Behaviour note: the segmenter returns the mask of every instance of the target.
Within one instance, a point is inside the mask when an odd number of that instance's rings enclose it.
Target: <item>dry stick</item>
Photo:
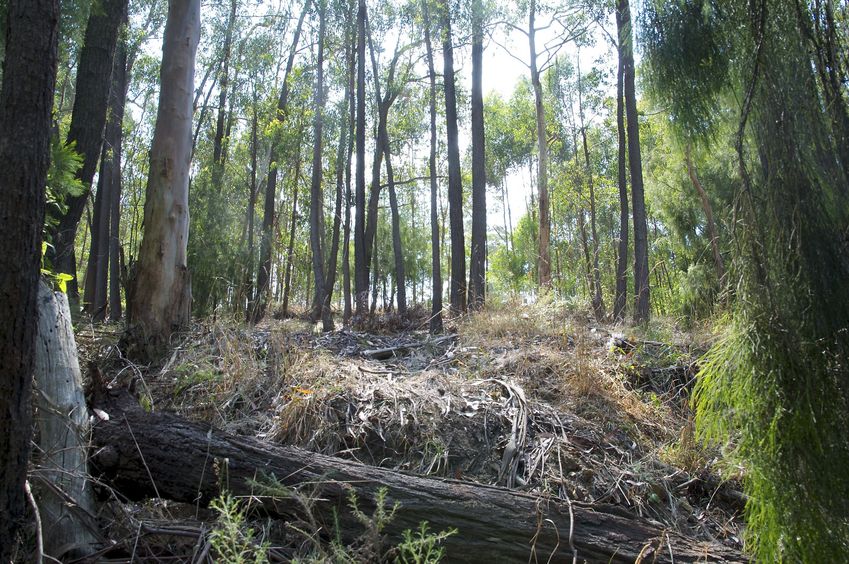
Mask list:
[[[42,524],[38,507],[35,501],[29,481],[30,480],[25,480],[25,488],[26,496],[31,506],[34,516],[36,532],[36,555],[35,560],[36,564],[41,564],[44,555],[43,546],[43,539]]]

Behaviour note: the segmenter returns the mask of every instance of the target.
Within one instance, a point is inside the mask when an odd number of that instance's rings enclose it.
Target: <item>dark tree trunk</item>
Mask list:
[[[347,326],[352,316],[351,278],[350,265],[350,241],[351,231],[350,227],[351,213],[351,168],[355,134],[356,112],[356,102],[354,96],[355,87],[356,61],[353,51],[356,39],[356,27],[352,26],[347,53],[348,57],[348,77],[349,113],[347,126],[349,139],[347,144],[345,166],[345,212],[343,244],[343,285],[344,299],[343,322]]]
[[[84,283],[82,310],[91,315],[93,321],[101,321],[105,318],[106,300],[105,291],[107,282],[106,278],[109,252],[108,245],[111,203],[112,198],[111,167],[109,155],[110,151],[104,142],[92,217],[90,228],[91,241]],[[110,128],[108,122],[106,136],[108,137]]]
[[[163,38],[160,101],[150,154],[150,166],[144,213],[144,233],[132,287],[132,299],[128,305],[128,324],[125,342],[129,354],[143,361],[152,361],[167,351],[171,335],[189,322],[191,302],[191,283],[187,263],[189,173],[191,164],[192,96],[195,57],[200,33],[200,0],[171,0]]]
[[[472,143],[472,224],[469,287],[469,306],[474,309],[481,309],[485,303],[487,243],[487,224],[485,158],[485,140],[482,81],[483,31],[483,11],[482,0],[472,0],[472,26],[473,30],[472,43],[471,137]]]
[[[365,50],[366,35],[365,31],[366,9],[365,0],[358,0],[357,25],[357,66],[356,149],[355,205],[356,209],[354,241],[355,251],[355,314],[360,321],[364,320],[368,307],[369,273],[368,254],[365,236],[365,92]]]
[[[350,541],[363,530],[347,503],[352,492],[356,494],[359,508],[367,514],[373,513],[379,489],[388,488],[387,505],[401,505],[384,532],[392,542],[400,542],[402,530],[415,529],[425,520],[434,532],[457,528],[461,532],[445,540],[446,553],[451,562],[524,562],[535,557],[561,563],[576,558],[593,562],[630,563],[648,558],[660,563],[705,561],[744,562],[742,554],[718,544],[695,541],[664,530],[618,506],[547,499],[505,488],[455,480],[426,478],[310,452],[294,447],[279,447],[236,436],[162,412],[146,413],[126,395],[110,402],[99,400],[99,408],[110,414],[110,420],[96,423],[92,437],[96,453],[92,461],[104,481],[130,500],[158,496],[188,503],[205,505],[222,494],[222,482],[234,495],[250,495],[267,515],[287,519],[304,518],[294,496],[272,497],[257,494],[256,482],[273,478],[285,488],[307,488],[316,502],[311,508],[313,517],[329,529],[335,521],[343,541]],[[213,460],[227,461],[225,482],[209,468]]]
[[[622,50],[624,85],[624,94],[627,122],[628,153],[631,177],[633,208],[635,264],[634,268],[635,286],[635,304],[634,319],[638,322],[647,321],[650,316],[650,300],[647,234],[647,222],[645,206],[639,131],[639,126],[635,86],[635,68],[633,54],[633,38],[630,13],[629,0],[618,0],[619,28]]]
[[[123,133],[123,119],[126,90],[126,70],[127,60],[126,45],[124,39],[119,39],[114,61],[108,106],[108,112],[100,164],[100,169],[91,230],[91,244],[86,275],[83,301],[85,310],[91,315],[94,321],[103,321],[106,316],[107,303],[109,299],[108,277],[110,270],[110,261],[113,254],[117,257],[117,242],[120,217],[113,216],[113,208],[117,207],[118,216],[120,216],[121,171],[121,149]],[[120,295],[118,299],[119,319],[120,317]]]
[[[464,222],[462,209],[463,193],[459,148],[458,124],[453,51],[453,41],[450,22],[451,18],[450,8],[445,0],[439,3],[442,26],[444,77],[444,90],[446,113],[448,171],[448,193],[451,248],[450,301],[454,314],[466,312],[467,302]]]
[[[78,65],[73,111],[66,144],[74,144],[76,150],[83,158],[82,166],[76,176],[86,189],[84,195],[67,197],[65,213],[58,218],[58,224],[50,230],[53,248],[48,251],[55,272],[69,273],[74,278],[69,282],[68,293],[73,311],[79,303],[79,294],[76,277],[76,259],[74,246],[77,229],[85,207],[102,147],[114,56],[119,29],[127,10],[127,0],[103,0],[90,14]]]
[[[429,176],[430,186],[430,217],[432,252],[432,304],[429,328],[431,334],[441,333],[443,329],[442,316],[442,286],[439,218],[437,173],[436,162],[437,144],[436,105],[436,76],[433,60],[433,52],[431,38],[431,23],[428,0],[422,0],[422,6],[424,19],[423,23],[426,47],[429,78],[430,83],[429,104],[430,126]]]
[[[109,247],[109,316],[112,321],[120,320],[122,316],[120,252],[120,226],[122,183],[123,123],[128,85],[128,77],[131,63],[128,59],[126,40],[120,40],[116,57],[116,65],[113,71],[113,89],[119,95],[110,97],[111,102],[110,117],[111,122],[107,126],[106,143],[112,147],[112,167],[110,176],[112,183],[110,208]]]
[[[627,273],[629,242],[629,205],[627,187],[627,171],[626,152],[627,148],[625,122],[624,93],[624,75],[623,44],[621,16],[621,3],[617,3],[616,16],[618,33],[617,50],[617,99],[616,103],[617,119],[618,159],[618,185],[620,208],[620,228],[618,242],[618,254],[616,268],[616,287],[614,307],[614,320],[621,321],[625,319],[627,296]]]
[[[256,210],[256,202],[259,190],[257,178],[258,160],[258,119],[257,112],[258,100],[255,86],[253,92],[253,103],[251,125],[251,179],[248,205],[247,238],[247,260],[244,274],[245,282],[245,297],[247,301],[245,312],[245,317],[247,321],[255,309],[253,281],[254,271],[254,257],[255,253],[254,244],[254,229]]]
[[[406,292],[406,279],[400,227],[400,221],[396,191],[389,147],[388,142],[385,146],[385,157],[390,204],[391,216],[391,223],[395,270],[395,281],[397,289],[397,294],[398,312],[400,316],[405,317],[407,313]]]
[[[323,120],[324,104],[324,45],[326,26],[326,4],[324,0],[318,0],[319,29],[315,92],[315,110],[313,130],[313,155],[310,198],[310,243],[312,254],[312,265],[315,284],[314,299],[317,310],[313,312],[314,319],[321,318],[324,330],[329,331],[334,328],[329,303],[325,306],[326,285],[324,266],[323,227],[323,197],[322,182],[323,178],[322,153]]]
[[[45,206],[45,187],[50,151],[51,118],[56,77],[59,6],[57,0],[9,0],[6,4],[5,31],[5,57],[3,63],[3,82],[0,91],[0,237],[7,247],[0,255],[0,316],[6,325],[0,335],[0,562],[10,562],[15,548],[17,533],[23,523],[26,510],[25,485],[32,433],[31,395],[37,327],[37,297]]]
[[[251,321],[256,324],[264,317],[269,299],[272,261],[273,241],[273,234],[275,219],[275,203],[277,192],[278,160],[280,156],[279,135],[272,136],[269,168],[265,194],[259,269],[257,275],[256,295],[254,300],[255,304],[254,310],[251,316]],[[293,67],[303,23],[310,4],[310,0],[306,0],[295,29],[293,43],[289,53],[277,107],[277,121],[280,125],[285,122],[288,110],[289,87],[288,82]]]

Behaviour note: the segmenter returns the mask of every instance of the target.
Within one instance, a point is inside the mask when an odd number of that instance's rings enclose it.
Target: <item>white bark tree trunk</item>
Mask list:
[[[192,111],[195,59],[200,32],[200,0],[171,0],[164,35],[159,108],[150,155],[150,168],[144,212],[144,232],[128,310],[129,353],[137,358],[151,360],[164,353],[172,333],[189,323],[191,296],[190,278],[187,266],[187,244],[189,220],[188,201],[189,176],[192,150]]]
[[[39,284],[38,299],[38,324],[36,344],[34,382],[39,434],[36,469],[33,474],[38,495],[46,555],[59,559],[63,556],[83,556],[91,553],[97,527],[94,517],[94,502],[88,476],[86,447],[89,435],[89,425],[67,294],[52,291],[43,281]]]

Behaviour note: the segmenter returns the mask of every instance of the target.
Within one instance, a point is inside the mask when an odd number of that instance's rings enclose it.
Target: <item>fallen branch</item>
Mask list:
[[[363,356],[377,360],[384,360],[396,356],[396,353],[405,352],[411,349],[430,345],[433,346],[457,338],[458,334],[449,334],[433,339],[417,342],[402,344],[384,348],[363,350],[361,353]]]
[[[742,554],[721,544],[702,542],[664,531],[658,524],[638,518],[617,505],[573,503],[490,486],[453,480],[424,478],[313,453],[295,447],[278,447],[234,435],[166,413],[145,413],[127,392],[115,392],[94,388],[91,403],[109,414],[109,419],[98,421],[93,430],[93,464],[102,478],[126,498],[135,500],[156,496],[204,506],[225,491],[252,499],[253,506],[271,517],[304,520],[303,498],[310,499],[310,519],[319,524],[323,536],[333,532],[334,513],[338,513],[338,528],[343,539],[352,540],[363,528],[348,508],[349,493],[356,492],[359,509],[368,514],[374,510],[379,488],[388,487],[388,504],[400,503],[400,510],[385,532],[396,543],[405,529],[416,529],[421,521],[427,521],[434,532],[457,527],[460,533],[446,540],[449,561],[463,562],[539,560],[557,562],[573,558],[570,538],[580,560],[611,562],[634,562],[639,556],[658,562],[687,561],[744,561]],[[290,489],[291,494],[270,496],[260,484],[273,478],[278,484]]]

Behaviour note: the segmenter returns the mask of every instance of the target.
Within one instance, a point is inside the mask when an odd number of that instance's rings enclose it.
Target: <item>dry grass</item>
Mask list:
[[[187,416],[207,420],[226,429],[376,465],[420,473],[500,484],[581,501],[614,503],[696,537],[739,538],[740,521],[710,501],[712,492],[692,491],[693,478],[705,474],[713,458],[694,442],[684,388],[668,385],[669,363],[685,365],[691,362],[686,336],[670,325],[626,330],[634,340],[675,340],[674,344],[610,351],[608,328],[589,322],[585,314],[573,314],[562,304],[551,301],[527,306],[516,304],[479,312],[455,321],[458,338],[434,343],[423,331],[386,334],[387,324],[377,334],[342,331],[321,335],[312,324],[295,319],[273,320],[251,330],[231,323],[204,324],[193,331],[152,381],[157,409],[174,408]],[[382,362],[364,357],[363,350],[413,344]],[[506,456],[511,439],[518,445],[514,458]],[[651,369],[657,366],[667,371],[655,374]]]

